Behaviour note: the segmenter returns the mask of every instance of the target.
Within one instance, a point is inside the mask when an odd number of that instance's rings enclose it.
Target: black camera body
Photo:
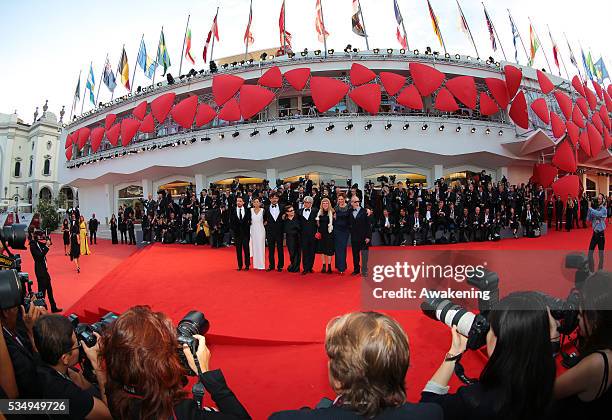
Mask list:
[[[177,339],[179,345],[177,351],[182,364],[189,376],[197,376],[197,372],[194,372],[189,366],[183,351],[183,345],[188,344],[192,354],[195,355],[198,348],[198,341],[193,335],[204,335],[209,331],[210,324],[203,313],[198,311],[192,310],[185,315],[178,324],[177,329]]]
[[[34,293],[30,293],[24,298],[23,303],[24,308],[26,312],[29,312],[31,305],[48,309],[46,303],[44,294],[41,292]]]

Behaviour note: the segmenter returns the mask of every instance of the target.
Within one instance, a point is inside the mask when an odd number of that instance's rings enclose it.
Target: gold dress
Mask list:
[[[89,255],[91,252],[88,244],[87,227],[85,221],[84,221],[80,223],[80,251],[81,255]]]

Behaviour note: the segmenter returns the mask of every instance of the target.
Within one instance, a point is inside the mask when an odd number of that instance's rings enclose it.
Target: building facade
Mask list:
[[[504,81],[504,63],[490,63],[464,56],[441,56],[390,50],[322,55],[320,51],[251,62],[224,64],[216,74],[201,69],[136,91],[73,120],[61,136],[67,147],[60,166],[60,182],[78,188],[80,210],[88,217],[94,212],[103,223],[124,204],[139,206],[139,200],[163,188],[178,196],[190,183],[198,191],[212,184],[226,184],[237,178],[243,183],[294,181],[308,173],[315,182],[335,180],[336,184],[376,182],[379,177],[394,175],[397,180],[430,185],[438,178],[461,179],[484,169],[496,180],[506,177],[513,184],[527,182],[532,175],[535,163],[549,162],[561,140],[554,138],[551,127],[540,120],[529,106],[524,111],[529,120],[529,128],[519,128],[508,114],[509,104],[503,104],[494,112],[483,113],[482,94],[501,102],[489,88],[489,78]],[[596,156],[581,157],[577,172],[585,190],[609,193],[610,151],[604,147]],[[558,103],[542,93],[535,69],[518,66],[522,73],[520,88],[529,103],[544,97],[551,112],[562,113]],[[412,63],[422,64],[441,73],[444,80],[427,93],[413,71]],[[576,96],[570,81],[548,74],[552,84],[572,98]],[[440,99],[448,81],[466,75],[467,85]],[[471,80],[479,103],[467,105]],[[417,95],[422,104],[413,104]]]

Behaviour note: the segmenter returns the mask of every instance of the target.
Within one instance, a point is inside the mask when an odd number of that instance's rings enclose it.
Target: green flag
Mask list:
[[[159,65],[163,66],[163,75],[165,75],[167,70],[171,65],[170,58],[166,46],[164,33],[162,28],[157,54],[157,60],[156,60]]]

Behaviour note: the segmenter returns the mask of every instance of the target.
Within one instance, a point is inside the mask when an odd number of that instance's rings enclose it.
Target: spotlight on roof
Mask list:
[[[267,57],[267,53],[265,52],[263,52],[260,56],[260,60],[263,61],[265,61]]]
[[[290,59],[294,58],[296,54],[292,52],[290,52],[287,54]]]
[[[451,57],[452,56],[448,53],[445,53],[445,57],[446,59],[450,59]]]
[[[424,131],[428,129],[428,124],[423,124],[422,129]]]
[[[357,48],[353,48],[352,52],[355,53],[359,52],[358,51],[358,49]]]
[[[168,84],[170,85],[174,84],[175,81],[172,75],[170,74],[172,73],[167,73],[167,76],[166,74]]]
[[[476,132],[476,128],[474,127],[472,127],[470,131],[471,133],[475,133]]]
[[[491,131],[490,128],[488,128],[485,130],[485,134],[488,134],[486,135],[490,134]]]
[[[387,54],[391,55],[391,53],[392,55],[394,50],[392,48],[388,48],[387,50]]]
[[[330,131],[334,129],[335,125],[332,123],[331,122],[328,126],[327,128],[326,126],[326,131]]]
[[[455,54],[455,59],[459,60],[461,58],[460,54]]]
[[[374,54],[379,54],[380,50],[379,48],[374,48],[373,50]]]
[[[249,64],[251,64],[252,65],[254,61],[254,59],[253,58],[249,58],[251,59],[247,60]]]
[[[306,127],[305,132],[310,132],[314,129],[314,125],[310,124],[309,124],[307,128]]]
[[[329,49],[328,52],[329,55],[333,55],[335,51],[333,48],[331,49]]]
[[[349,123],[345,128],[346,131],[351,130],[352,130],[353,126],[353,124],[354,123],[350,122]]]
[[[294,126],[290,126],[290,128],[286,130],[286,133],[289,134],[293,132],[294,130],[295,132],[295,128]]]
[[[195,143],[197,140],[194,136],[191,140],[190,138],[190,143]]]
[[[365,130],[370,130],[372,127],[372,125],[369,121],[364,127]]]
[[[352,49],[352,45],[351,44],[347,44],[347,45],[344,50],[345,53],[350,53]]]
[[[250,133],[250,137],[253,137],[259,134],[259,130],[255,129],[254,128],[253,132]]]
[[[503,130],[499,130],[498,135],[501,136],[503,135]]]
[[[218,139],[224,139],[224,133],[219,133],[218,137],[220,138]]]
[[[409,123],[405,123],[403,127],[403,130],[408,130],[409,126],[410,126]]]
[[[399,50],[400,54],[404,54],[406,53],[406,49],[403,48]]]
[[[420,50],[416,49],[412,52],[416,55],[419,55],[419,51]]]
[[[318,49],[314,51],[314,53],[316,56],[320,56],[321,52],[321,51],[322,50]]]
[[[301,56],[304,57],[308,54],[308,49],[306,48],[301,52]]]
[[[172,147],[175,147],[179,145],[177,144],[179,143],[175,142],[173,144],[172,142]]]
[[[207,142],[211,140],[211,138],[207,136],[205,137],[203,137],[199,140]]]
[[[385,126],[384,125],[385,130],[389,130],[392,126],[392,124],[389,120]]]
[[[241,67],[242,66],[245,64],[245,60],[241,60],[240,63]]]
[[[267,133],[270,135],[274,134],[278,131],[276,127],[274,127]]]
[[[240,133],[239,131],[234,131],[236,132],[232,133],[232,137],[236,138],[237,137],[241,134]]]
[[[456,132],[460,132],[461,130],[461,126],[457,126],[456,128]]]
[[[439,127],[439,131],[444,131],[444,127],[445,129],[444,125],[440,125]]]
[[[426,49],[425,53],[426,55],[430,55],[432,52],[431,47],[427,46]]]

